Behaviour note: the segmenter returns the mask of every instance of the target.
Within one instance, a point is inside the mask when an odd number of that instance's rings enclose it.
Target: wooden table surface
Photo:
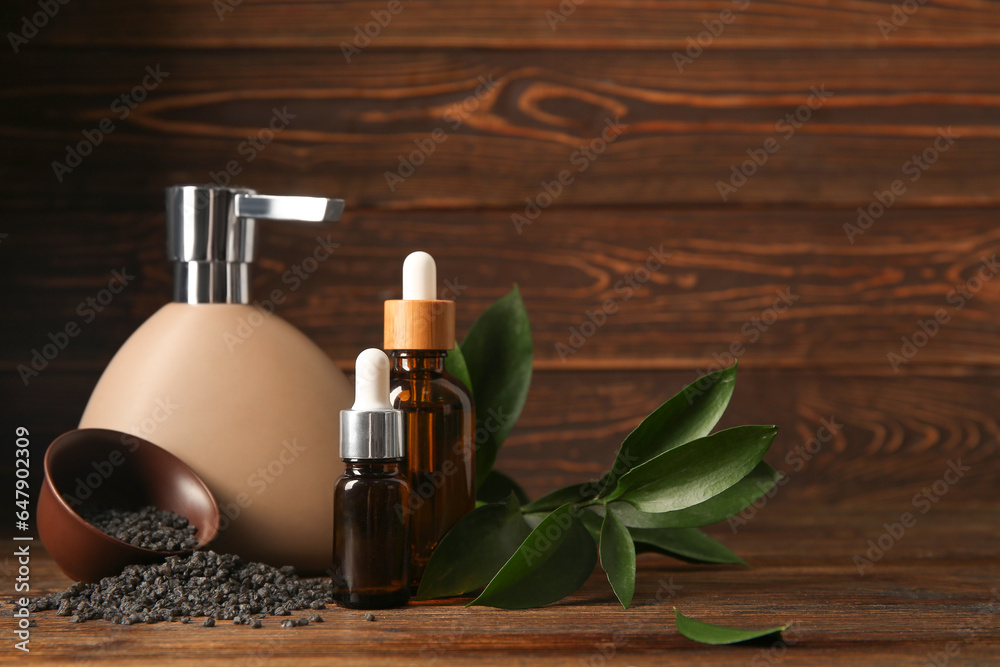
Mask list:
[[[461,600],[413,604],[404,609],[377,611],[375,623],[364,621],[364,612],[331,608],[322,612],[325,622],[302,628],[281,628],[277,618],[267,618],[262,630],[222,623],[215,629],[177,623],[119,627],[101,621],[76,624],[51,612],[37,613],[30,643],[32,663],[255,665],[265,664],[410,665],[450,664],[639,665],[688,664],[772,666],[779,665],[1000,665],[1000,565],[997,560],[997,529],[1000,506],[940,503],[923,515],[862,575],[853,560],[908,508],[889,503],[867,508],[811,506],[781,502],[780,495],[735,533],[723,523],[710,531],[744,556],[753,567],[692,565],[653,555],[640,555],[635,602],[630,610],[621,610],[600,570],[577,594],[559,604],[523,612],[463,607]],[[781,643],[715,647],[696,644],[676,633],[672,607],[698,619],[747,627],[765,627],[792,622]],[[53,590],[69,583],[35,541],[30,579],[34,592]],[[9,595],[3,604],[3,658],[14,656]],[[4,561],[5,594],[12,590],[13,557]]]

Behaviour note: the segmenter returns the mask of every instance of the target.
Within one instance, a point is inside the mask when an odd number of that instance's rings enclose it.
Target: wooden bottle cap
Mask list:
[[[452,350],[455,343],[455,313],[454,302],[449,300],[386,300],[384,308],[384,350]]]

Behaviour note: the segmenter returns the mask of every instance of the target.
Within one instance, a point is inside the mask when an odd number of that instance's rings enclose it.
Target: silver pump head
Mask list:
[[[306,222],[329,222],[339,220],[344,208],[344,200],[316,197],[259,195],[252,189],[186,185],[169,187],[166,191],[167,245],[168,258],[175,262],[174,301],[188,303],[249,303],[249,265],[255,258],[255,222],[258,218]]]
[[[370,348],[359,354],[356,363],[355,402],[351,409],[341,411],[340,455],[344,459],[402,459],[405,454],[405,443],[403,439],[403,425],[401,411],[392,408],[389,398],[389,360],[384,352],[376,348]]]

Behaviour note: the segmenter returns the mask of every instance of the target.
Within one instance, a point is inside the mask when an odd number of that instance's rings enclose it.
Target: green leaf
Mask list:
[[[480,588],[489,582],[530,533],[530,529],[521,516],[519,505],[513,496],[502,503],[495,503],[476,508],[460,519],[441,541],[432,554],[415,597],[420,600],[459,595]]]
[[[470,393],[474,397],[472,384],[467,366],[460,347],[457,343],[454,348],[448,352],[445,362],[446,371],[460,381]]]
[[[616,488],[607,500],[622,500],[645,512],[663,512],[681,509],[703,502],[734,485],[752,470],[767,451],[777,432],[775,426],[742,426],[725,430],[690,442],[670,450],[634,468],[620,478]]]
[[[628,528],[638,552],[653,551],[692,562],[711,563],[735,563],[747,565],[742,559],[729,549],[697,528],[656,528],[650,529]]]
[[[600,534],[600,562],[617,597],[625,610],[629,607],[634,594],[636,571],[636,553],[632,538],[628,530],[612,512],[606,512]]]
[[[782,476],[763,460],[745,477],[735,484],[712,498],[683,509],[659,513],[650,513],[642,512],[626,502],[611,502],[608,506],[627,526],[643,528],[685,527],[703,526],[719,522],[737,514],[768,492]]]
[[[477,485],[483,484],[495,461],[498,450],[520,415],[526,400],[532,373],[533,346],[530,322],[519,291],[516,284],[511,292],[495,302],[475,321],[461,345],[461,349],[472,385],[476,403],[477,439],[476,445]]]
[[[791,624],[758,630],[750,630],[712,624],[686,617],[674,607],[677,630],[684,636],[696,642],[714,645],[722,645],[738,643],[779,634],[789,628]]]
[[[602,505],[593,505],[585,508],[577,514],[577,518],[581,521],[592,537],[595,543],[599,543],[604,514]]]
[[[606,478],[602,495],[610,493],[621,476],[636,466],[678,446],[709,434],[723,414],[733,393],[737,369],[735,363],[732,367],[714,372],[689,385],[646,417],[623,441],[611,470]]]
[[[576,591],[591,575],[597,562],[597,551],[594,541],[579,519],[573,516],[573,507],[567,504],[550,513],[531,533],[490,582],[482,593],[470,605],[489,606],[508,609],[520,609],[545,605],[559,600]]]
[[[600,486],[594,482],[585,482],[560,488],[524,506],[524,512],[532,512],[551,511],[567,503],[576,503],[594,498]]]
[[[499,502],[505,500],[513,493],[519,503],[524,504],[529,502],[527,494],[519,484],[507,475],[495,470],[491,470],[483,484],[477,490],[477,500],[488,502]]]

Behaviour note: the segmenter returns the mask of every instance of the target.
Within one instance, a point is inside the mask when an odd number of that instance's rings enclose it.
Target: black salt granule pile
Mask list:
[[[190,524],[187,518],[172,512],[159,510],[151,505],[137,510],[107,509],[83,514],[83,518],[92,525],[111,536],[135,546],[160,551],[174,551],[189,550],[198,546],[197,527]]]
[[[28,608],[34,610],[56,609],[59,616],[71,616],[74,623],[100,619],[124,625],[170,621],[188,622],[191,617],[207,617],[204,625],[210,627],[218,620],[229,620],[259,628],[254,621],[267,615],[288,616],[294,611],[323,609],[332,599],[332,585],[329,579],[300,579],[291,567],[276,568],[261,563],[245,563],[236,556],[208,551],[197,551],[185,556],[170,556],[161,564],[127,566],[121,574],[91,584],[77,583],[64,590],[35,598]]]

